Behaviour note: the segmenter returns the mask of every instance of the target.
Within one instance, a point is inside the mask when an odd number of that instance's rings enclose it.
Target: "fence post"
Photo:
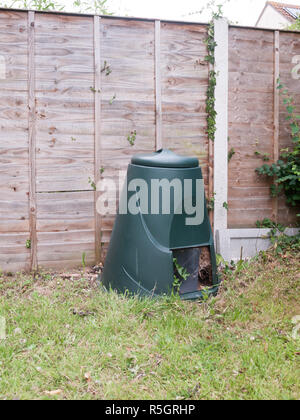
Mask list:
[[[214,230],[216,235],[218,230],[227,229],[228,211],[225,203],[228,203],[228,37],[229,31],[227,19],[218,19],[214,21],[215,27],[215,41],[217,45],[215,49],[215,69],[216,75],[215,104],[215,109],[217,113],[216,120],[216,129],[214,145],[214,191],[215,195],[214,216]]]
[[[155,86],[156,108],[156,151],[157,151],[163,148],[162,141],[162,112],[161,89],[161,61],[160,57],[161,53],[161,23],[158,19],[155,22]]]
[[[28,15],[28,128],[29,150],[29,219],[30,241],[30,270],[36,270],[38,266],[37,253],[37,235],[36,220],[37,216],[36,189],[36,112],[35,89],[35,13],[29,10]]]
[[[274,35],[274,126],[273,149],[273,159],[275,164],[279,158],[279,123],[280,101],[280,93],[277,88],[278,82],[280,75],[280,32],[275,30]],[[278,220],[278,197],[274,197],[272,200],[272,218],[277,224]]]
[[[95,114],[95,128],[94,151],[94,168],[95,186],[96,186],[94,194],[95,228],[95,254],[96,264],[100,263],[102,255],[102,233],[101,235],[102,223],[101,216],[97,210],[97,201],[99,197],[99,193],[97,190],[98,184],[101,178],[101,102],[101,62],[100,39],[100,26],[101,18],[97,14],[94,18],[94,74],[95,84],[94,91],[95,100],[94,98]]]

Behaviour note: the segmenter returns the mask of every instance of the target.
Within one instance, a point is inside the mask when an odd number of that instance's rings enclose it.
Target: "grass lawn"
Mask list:
[[[0,315],[6,319],[7,340],[0,340],[0,399],[291,399],[300,399],[300,341],[292,337],[293,327],[292,318],[300,314],[300,258],[296,251],[288,251],[283,257],[277,257],[273,252],[265,253],[231,273],[229,269],[222,290],[219,296],[202,304],[180,301],[177,297],[165,298],[158,300],[139,300],[101,291],[95,281],[88,280],[84,274],[79,278],[64,281],[59,273],[40,273],[35,279],[30,275],[0,276]]]

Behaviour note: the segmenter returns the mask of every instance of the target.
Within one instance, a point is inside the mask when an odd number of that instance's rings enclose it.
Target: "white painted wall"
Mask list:
[[[283,29],[290,25],[292,23],[270,5],[268,5],[265,10],[258,22],[256,26],[260,28],[279,29]]]

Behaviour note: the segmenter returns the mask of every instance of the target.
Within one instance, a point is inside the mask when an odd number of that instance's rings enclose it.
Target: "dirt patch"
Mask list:
[[[38,293],[41,296],[48,297],[52,296],[53,290],[53,289],[48,286],[45,286],[37,285],[34,287],[34,291]]]

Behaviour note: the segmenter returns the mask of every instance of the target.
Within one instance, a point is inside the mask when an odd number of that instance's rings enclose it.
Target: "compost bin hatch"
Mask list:
[[[174,263],[174,279],[176,279],[180,282],[179,289],[180,296],[188,293],[192,293],[196,291],[200,291],[208,287],[213,286],[213,270],[210,251],[208,247],[200,247],[196,248],[192,248],[176,250],[173,251]]]

